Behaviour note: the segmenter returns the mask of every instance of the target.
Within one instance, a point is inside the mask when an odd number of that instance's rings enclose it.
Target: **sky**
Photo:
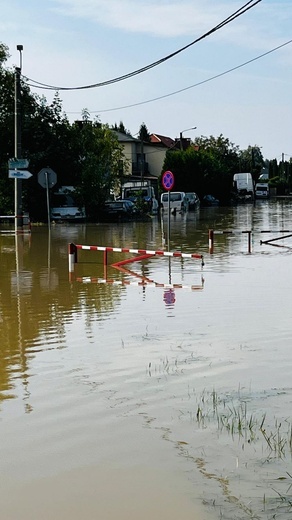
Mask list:
[[[223,136],[242,150],[250,146],[259,146],[265,159],[289,160],[292,155],[292,41],[292,5],[291,0],[261,0],[258,4],[225,26],[155,67],[122,81],[90,89],[59,91],[64,111],[71,122],[81,118],[82,110],[87,109],[92,120],[98,117],[101,123],[112,125],[121,123],[135,136],[139,131],[141,124],[145,123],[149,132],[176,138],[181,134],[192,139],[198,136]],[[1,13],[0,24],[0,41],[9,47],[10,57],[6,65],[12,68],[20,65],[20,55],[16,45],[23,45],[22,60],[22,75],[31,80],[58,87],[75,87],[91,85],[114,79],[145,67],[176,52],[202,36],[246,4],[246,0],[22,0],[0,0]],[[30,89],[51,102],[56,91],[34,87]]]

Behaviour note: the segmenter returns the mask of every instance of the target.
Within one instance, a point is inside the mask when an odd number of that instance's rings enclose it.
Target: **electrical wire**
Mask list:
[[[26,81],[28,86],[48,90],[66,91],[79,90],[83,90],[105,86],[125,80],[149,70],[161,64],[177,55],[200,41],[209,36],[229,23],[248,11],[263,0],[249,0],[248,2],[217,25],[190,43],[170,54],[150,64],[130,73],[103,82],[87,85],[75,87],[68,87],[54,86],[39,82],[30,78],[24,78]]]
[[[183,92],[199,86],[219,78],[243,67],[264,57],[280,49],[287,45],[292,43],[292,39],[258,56],[218,74],[194,84],[161,96],[153,98],[143,101],[131,104],[113,108],[98,110],[90,111],[91,114],[98,113],[98,114],[108,112],[125,109],[134,107],[160,100]],[[75,112],[68,112],[68,114],[80,113],[80,110]]]

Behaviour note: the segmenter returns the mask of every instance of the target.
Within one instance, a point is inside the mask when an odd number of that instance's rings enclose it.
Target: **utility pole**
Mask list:
[[[281,172],[281,176],[284,181],[286,176],[285,173],[285,165],[284,163],[285,159],[285,155],[286,154],[282,153],[282,157]]]
[[[20,83],[22,63],[22,55],[23,45],[17,45],[17,49],[20,53],[20,66],[15,68],[15,75],[14,73],[15,85],[15,158],[20,160],[22,155],[21,146],[21,100]],[[15,178],[15,230],[17,233],[17,229],[23,225],[22,198],[22,180],[18,178]]]
[[[141,169],[141,185],[143,185],[144,177],[144,145],[143,138],[141,138]]]

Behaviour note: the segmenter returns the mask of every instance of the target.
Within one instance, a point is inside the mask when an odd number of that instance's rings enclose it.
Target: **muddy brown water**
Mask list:
[[[123,253],[109,253],[107,270],[103,264],[103,252],[78,251],[78,262],[70,279],[68,271],[68,243],[159,250],[165,247],[166,220],[153,217],[150,222],[88,225],[55,225],[49,232],[46,226],[33,226],[31,235],[16,236],[6,233],[0,234],[0,401],[0,518],[5,520],[60,519],[190,519],[194,520],[291,518],[292,482],[292,374],[291,290],[292,214],[290,201],[271,200],[249,205],[226,208],[202,208],[195,213],[171,216],[170,251],[204,254],[204,268],[198,259],[153,257],[114,268],[113,263],[134,257]],[[209,253],[208,229],[234,232],[215,235],[213,255]],[[248,253],[248,237],[242,231],[252,229],[252,252]],[[259,241],[282,237],[269,245]]]

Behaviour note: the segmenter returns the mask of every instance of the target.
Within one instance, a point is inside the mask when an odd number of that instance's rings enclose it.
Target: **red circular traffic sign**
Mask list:
[[[169,191],[173,188],[174,184],[174,174],[170,171],[165,171],[162,176],[162,184],[164,189],[168,191]]]

